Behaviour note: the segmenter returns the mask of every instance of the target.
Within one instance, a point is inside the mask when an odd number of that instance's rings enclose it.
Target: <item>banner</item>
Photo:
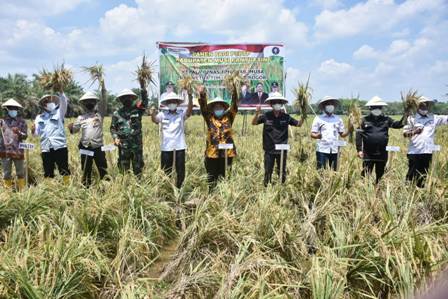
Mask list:
[[[242,110],[251,109],[258,105],[263,105],[270,92],[278,91],[284,95],[284,48],[282,44],[216,44],[190,43],[177,43],[157,42],[160,53],[160,70],[159,74],[160,90],[160,99],[168,92],[173,91],[184,96],[186,106],[187,95],[178,89],[178,81],[187,75],[206,86],[209,100],[218,96],[231,103],[231,94],[225,87],[223,83],[225,75],[238,71],[248,84],[241,86],[239,106]]]

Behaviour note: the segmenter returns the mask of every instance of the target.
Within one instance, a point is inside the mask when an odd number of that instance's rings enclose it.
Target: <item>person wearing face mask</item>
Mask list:
[[[100,115],[95,109],[96,105],[99,100],[98,96],[92,92],[86,92],[79,100],[85,111],[85,113],[79,116],[76,121],[68,126],[71,134],[74,134],[81,131],[81,136],[79,144],[79,150],[87,150],[93,152],[93,156],[81,155],[81,167],[83,171],[83,176],[82,181],[85,187],[90,187],[92,179],[91,179],[93,160],[95,162],[101,180],[107,174],[107,162],[105,152],[101,150],[103,143],[103,115]]]
[[[199,102],[201,113],[206,123],[207,129],[207,137],[205,155],[205,165],[208,176],[208,181],[210,188],[214,187],[219,179],[225,176],[226,171],[225,166],[225,150],[220,150],[218,147],[219,144],[234,144],[232,126],[238,110],[238,93],[236,87],[233,85],[232,96],[232,100],[230,105],[220,97],[217,97],[208,103],[207,98],[206,90],[204,86],[199,86]],[[228,162],[228,166],[231,167],[233,158],[237,155],[236,149],[234,145],[233,149],[227,149]]]
[[[434,101],[425,97],[420,97],[416,114],[408,117],[407,124],[404,128],[403,135],[409,138],[408,155],[408,171],[406,177],[407,181],[415,182],[417,186],[421,188],[424,187],[427,174],[428,174],[432,159],[432,154],[434,150],[434,137],[438,126],[448,124],[448,115],[435,115],[430,112]]]
[[[338,146],[336,143],[340,137],[344,138],[352,132],[353,128],[351,126],[346,132],[342,120],[340,117],[334,114],[335,109],[339,102],[339,100],[333,97],[327,96],[319,101],[318,106],[324,112],[320,115],[316,116],[312,123],[311,132],[311,138],[318,139],[316,155],[317,164],[317,168],[320,169],[328,166],[334,170],[337,170],[338,156]]]
[[[178,109],[178,107],[183,101],[182,97],[173,92],[168,93],[161,99],[160,104],[166,106],[168,110],[163,110],[157,113],[153,107],[150,112],[152,121],[157,124],[161,124],[161,167],[167,175],[171,175],[173,168],[173,163],[175,167],[177,178],[176,183],[177,189],[182,186],[185,176],[185,153],[186,149],[185,134],[185,120],[191,116],[193,107],[192,94],[188,94],[188,105],[186,110]]]
[[[142,100],[139,100],[137,95],[132,90],[128,89],[122,90],[117,96],[117,100],[123,105],[113,113],[110,129],[111,134],[118,149],[119,153],[118,162],[118,166],[121,171],[129,171],[132,163],[132,171],[136,176],[140,177],[144,166],[143,155],[142,117],[144,114],[149,100],[146,88],[144,82],[140,82]]]
[[[23,142],[27,137],[27,125],[24,119],[23,119],[18,115],[18,111],[23,109],[22,105],[13,99],[8,99],[2,106],[6,111],[6,117],[0,120],[1,135],[0,144],[0,156],[2,164],[4,185],[9,189],[13,187],[14,183],[12,172],[12,166],[14,163],[17,179],[17,188],[19,191],[24,189],[25,185],[25,175],[24,154],[24,150],[19,148],[19,143]]]
[[[66,136],[64,126],[64,120],[67,110],[68,100],[65,94],[62,91],[55,95],[45,95],[41,97],[39,104],[43,111],[43,113],[37,116],[33,125],[32,130],[35,135],[40,137],[41,152],[45,178],[54,178],[54,172],[56,165],[60,175],[62,175],[64,184],[69,184],[70,180],[70,172],[68,160],[68,153]]]
[[[384,173],[386,164],[387,164],[388,155],[386,148],[389,138],[389,128],[398,129],[403,128],[405,120],[405,115],[400,120],[396,121],[384,114],[383,109],[388,104],[378,97],[376,96],[367,102],[365,106],[369,108],[370,112],[367,116],[363,117],[360,128],[356,130],[356,145],[358,156],[359,158],[363,159],[362,177],[372,172],[375,167],[376,179],[376,183],[378,183]]]
[[[271,181],[274,165],[277,164],[277,171],[280,176],[280,151],[275,149],[275,144],[288,144],[288,126],[293,126],[298,127],[302,125],[303,119],[298,121],[283,111],[283,106],[289,102],[278,92],[272,92],[265,102],[271,106],[273,110],[260,115],[261,106],[257,106],[256,113],[252,121],[252,125],[258,125],[263,123],[263,149],[265,153],[264,156],[264,185],[267,186]],[[286,182],[286,160],[287,156],[285,152],[284,155],[282,170],[282,183]]]

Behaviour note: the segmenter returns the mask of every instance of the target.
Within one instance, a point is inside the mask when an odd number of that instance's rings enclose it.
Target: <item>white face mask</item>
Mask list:
[[[280,111],[282,108],[282,104],[280,104],[276,103],[278,104],[273,104],[272,106],[273,110],[278,111]]]
[[[327,105],[326,107],[325,105],[325,110],[326,112],[331,114],[332,113],[333,113],[335,109],[334,105]]]
[[[18,111],[16,110],[8,110],[8,115],[13,118],[17,117]]]
[[[171,103],[167,105],[167,106],[170,111],[174,111],[176,110],[178,105],[175,103]]]
[[[49,112],[53,112],[55,110],[56,106],[56,104],[52,102],[48,103],[46,106],[46,110]]]
[[[426,109],[418,109],[418,113],[421,115],[426,116],[428,114],[428,110]]]
[[[372,111],[371,109],[371,114],[375,116],[380,116],[382,113],[382,109],[373,109]]]

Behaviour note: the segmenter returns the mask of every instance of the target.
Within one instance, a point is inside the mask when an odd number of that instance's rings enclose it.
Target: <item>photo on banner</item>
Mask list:
[[[284,46],[280,44],[215,44],[193,43],[178,43],[158,42],[157,46],[160,53],[159,67],[160,99],[166,94],[173,91],[181,95],[184,99],[183,107],[187,105],[187,92],[178,89],[178,81],[187,76],[191,76],[194,81],[205,86],[210,100],[218,96],[230,103],[231,95],[224,85],[224,77],[237,71],[244,80],[240,91],[239,110],[252,110],[258,105],[267,106],[264,102],[271,92],[277,91],[284,94]],[[197,98],[192,102],[198,107]]]

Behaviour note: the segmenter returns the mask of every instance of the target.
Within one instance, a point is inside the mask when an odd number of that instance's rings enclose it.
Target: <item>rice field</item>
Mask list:
[[[399,145],[402,151],[390,157],[389,169],[379,187],[375,189],[374,180],[360,178],[361,163],[352,144],[343,149],[339,172],[315,170],[315,143],[308,137],[311,119],[303,128],[294,129],[289,156],[287,184],[263,187],[263,154],[261,142],[261,126],[249,126],[246,136],[240,136],[243,116],[239,115],[234,126],[238,156],[228,180],[220,182],[213,192],[208,192],[203,161],[205,138],[203,122],[198,115],[187,120],[187,175],[184,187],[177,191],[172,180],[159,169],[160,160],[158,129],[146,116],[144,123],[144,151],[146,167],[140,182],[131,175],[120,175],[115,164],[109,166],[110,180],[99,182],[89,190],[81,186],[80,160],[77,147],[79,136],[69,136],[70,165],[73,173],[71,185],[63,187],[61,179],[43,180],[39,150],[30,153],[30,164],[36,184],[23,193],[1,191],[0,199],[0,298],[315,298],[408,298],[424,289],[447,265],[448,226],[447,215],[448,160],[446,155],[448,128],[440,128],[435,142],[443,147],[433,160],[433,173],[426,187],[420,190],[406,183],[404,179],[407,168],[406,141],[399,130],[392,130],[389,145]],[[112,142],[109,130],[110,119],[105,120],[105,144]],[[108,159],[115,163],[117,152],[112,152]],[[28,141],[37,144],[37,140],[33,137]]]

